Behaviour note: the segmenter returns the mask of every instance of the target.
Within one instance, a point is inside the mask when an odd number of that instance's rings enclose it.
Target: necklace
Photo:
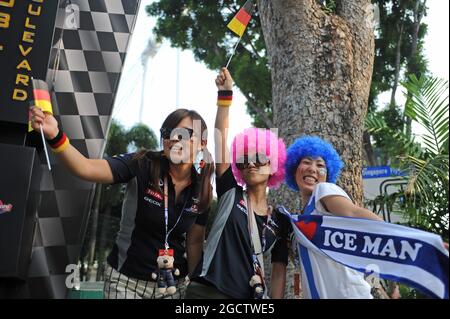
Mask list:
[[[182,216],[186,206],[188,199],[185,201],[182,209],[180,215],[179,215],[177,220],[173,227],[169,230],[168,229],[168,217],[169,213],[168,206],[169,197],[168,184],[168,180],[167,176],[165,176],[164,181],[164,209],[165,229],[165,250],[168,251],[170,247],[169,248],[168,240],[169,236],[178,224]]]

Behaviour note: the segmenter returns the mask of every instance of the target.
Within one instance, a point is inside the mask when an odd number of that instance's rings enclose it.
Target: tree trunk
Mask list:
[[[274,117],[274,123],[279,129],[279,134],[288,144],[301,135],[317,135],[331,142],[341,156],[345,164],[339,183],[357,204],[362,204],[362,194],[363,122],[367,111],[374,57],[374,43],[373,14],[370,0],[342,0],[337,3],[336,14],[326,15],[314,0],[259,0],[258,5],[271,69]],[[289,209],[298,209],[298,198],[284,187],[274,195],[276,202],[285,204]]]
[[[416,56],[417,52],[419,31],[420,29],[421,21],[425,13],[426,1],[416,0],[413,14],[414,18],[412,37],[411,52],[410,51],[409,62],[407,68],[406,74],[408,75],[415,74],[418,79],[420,76],[418,68]],[[405,130],[407,136],[411,136],[412,132],[411,128],[412,124],[411,117],[405,116],[406,129]],[[411,98],[411,95],[408,91],[407,100],[405,103],[405,110]]]
[[[391,109],[395,108],[396,104],[396,102],[395,97],[398,85],[401,66],[400,64],[401,60],[401,47],[404,29],[404,24],[403,20],[398,23],[401,23],[400,29],[396,29],[399,30],[399,37],[397,43],[396,53],[395,70],[395,76],[391,94],[390,107]]]
[[[374,151],[372,146],[370,133],[364,130],[363,135],[363,140],[364,154],[365,160],[368,166],[376,166],[377,162],[375,156]]]

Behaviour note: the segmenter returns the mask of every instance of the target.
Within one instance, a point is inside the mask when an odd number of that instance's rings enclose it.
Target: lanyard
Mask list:
[[[168,212],[169,201],[168,180],[167,176],[165,176],[164,181],[164,209],[165,229],[165,249],[168,250],[169,248],[168,239],[170,234],[175,228],[179,222],[184,212],[188,199],[185,200],[183,207],[179,216],[176,222],[173,227],[169,230],[168,229],[168,216],[169,210]]]
[[[272,208],[270,205],[268,208],[268,215],[267,222],[264,226],[262,233],[262,248],[256,221],[250,198],[244,193],[244,198],[246,202],[247,208],[247,214],[248,228],[251,241],[251,245],[253,256],[253,264],[255,272],[256,273],[260,272],[264,279],[264,268],[263,261],[262,257],[265,249],[266,241],[265,230],[268,226],[271,220]],[[260,249],[260,252],[256,252],[256,249]],[[255,230],[253,226],[257,227]]]

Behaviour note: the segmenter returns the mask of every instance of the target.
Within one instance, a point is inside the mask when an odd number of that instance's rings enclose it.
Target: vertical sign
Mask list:
[[[28,102],[31,85],[31,76],[44,79],[46,75],[53,35],[56,14],[59,2],[58,0],[0,0],[0,64],[1,68],[0,79],[0,122],[4,122],[27,125],[28,119]]]

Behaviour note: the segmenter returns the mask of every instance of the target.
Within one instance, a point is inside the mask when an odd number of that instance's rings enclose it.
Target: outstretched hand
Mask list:
[[[55,118],[51,114],[43,112],[39,107],[35,106],[31,106],[29,112],[30,120],[32,128],[36,131],[40,133],[40,128],[41,124],[45,138],[50,139],[55,138],[59,131],[58,127],[58,123]]]

